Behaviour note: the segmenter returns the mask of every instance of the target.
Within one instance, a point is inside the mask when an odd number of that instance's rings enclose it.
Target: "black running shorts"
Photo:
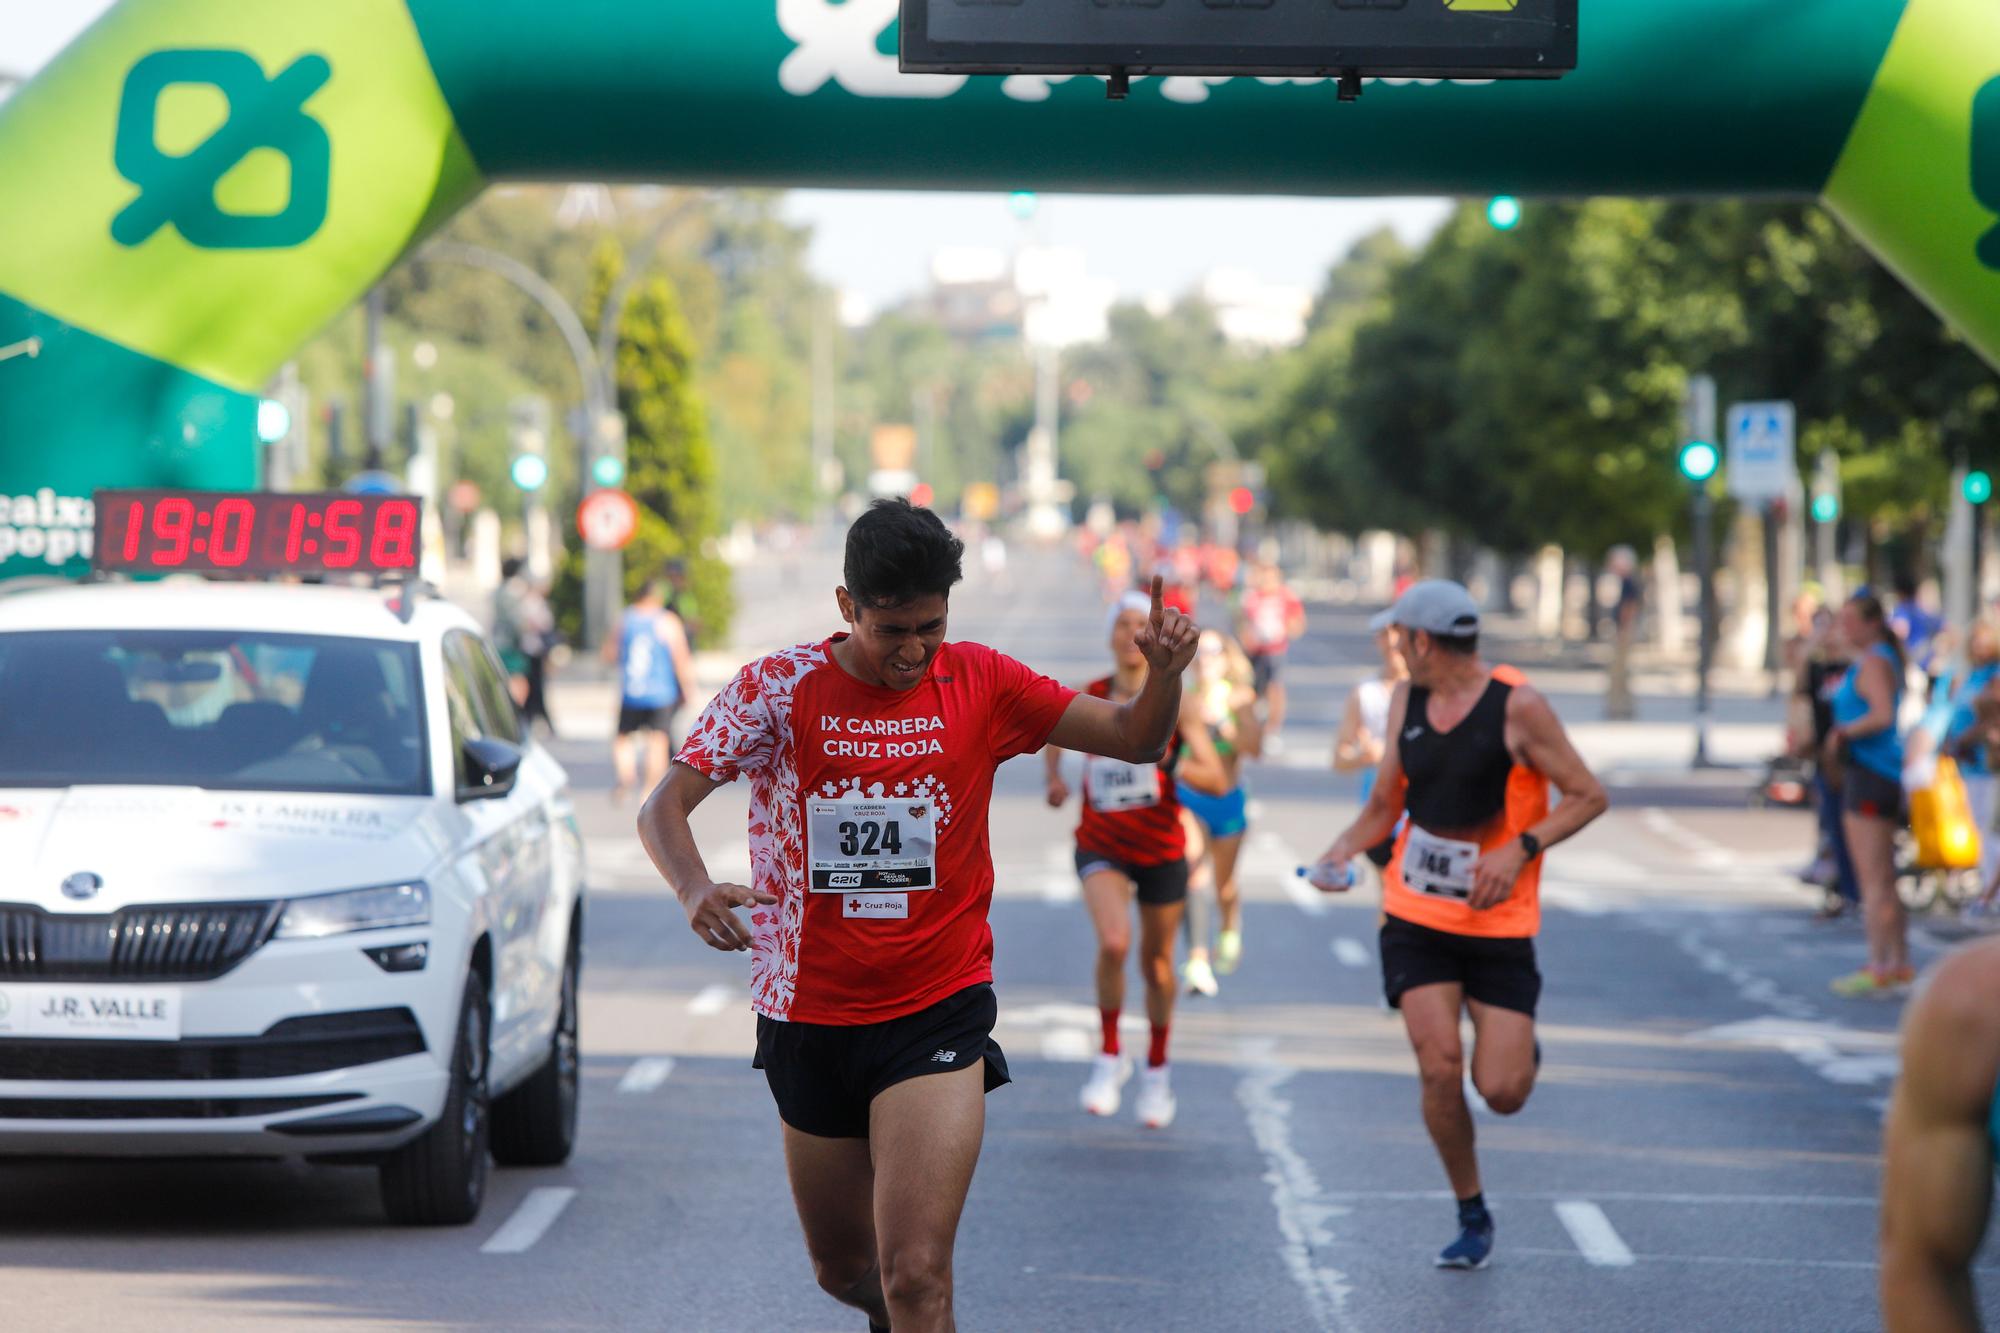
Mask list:
[[[1905,822],[1905,793],[1900,781],[1879,774],[1858,764],[1849,764],[1841,777],[1841,801],[1843,811],[1885,820],[1898,826]]]
[[[983,1059],[987,1093],[1011,1081],[1004,1054],[990,1035],[997,1018],[997,1002],[991,985],[983,983],[964,989],[912,1014],[874,1024],[834,1025],[779,1021],[759,1015],[754,1067],[764,1071],[783,1122],[802,1133],[831,1138],[867,1138],[869,1131],[869,1108],[874,1098],[889,1087],[922,1075],[951,1072]]]
[[[1489,938],[1446,933],[1390,916],[1381,928],[1380,941],[1385,996],[1390,1006],[1399,1006],[1403,994],[1412,989],[1437,983],[1458,983],[1467,998],[1534,1017],[1541,988],[1533,938]]]
[[[676,706],[659,707],[621,703],[617,724],[617,734],[623,736],[642,731],[654,731],[671,736],[671,723],[676,711]]]
[[[1115,871],[1132,881],[1138,902],[1148,905],[1163,906],[1186,901],[1190,871],[1184,858],[1149,866],[1134,866],[1106,854],[1079,848],[1075,851],[1075,863],[1079,879],[1104,871]]]

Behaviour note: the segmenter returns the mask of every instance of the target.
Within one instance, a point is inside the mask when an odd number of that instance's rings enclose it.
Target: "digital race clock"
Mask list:
[[[106,572],[143,573],[193,572],[251,575],[344,573],[390,573],[415,570],[421,554],[421,502],[413,497],[345,494],[244,493],[170,490],[104,490],[96,493],[93,568]]]

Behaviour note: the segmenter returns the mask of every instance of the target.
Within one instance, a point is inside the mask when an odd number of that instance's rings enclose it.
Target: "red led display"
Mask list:
[[[96,492],[93,568],[108,572],[145,573],[187,572],[253,575],[343,573],[389,573],[415,570],[421,554],[421,502],[408,496],[144,490],[107,490]]]

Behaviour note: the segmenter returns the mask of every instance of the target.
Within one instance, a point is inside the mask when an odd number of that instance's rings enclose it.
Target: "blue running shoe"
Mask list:
[[[1493,1245],[1495,1230],[1490,1217],[1481,1224],[1464,1223],[1457,1239],[1437,1256],[1434,1264],[1441,1269],[1480,1270],[1487,1266]]]

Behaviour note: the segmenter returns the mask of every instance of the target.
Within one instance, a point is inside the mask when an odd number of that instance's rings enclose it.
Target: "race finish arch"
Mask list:
[[[242,0],[122,0],[0,110],[0,574],[42,573],[73,563],[91,524],[87,498],[96,487],[254,486],[256,392],[287,356],[490,181],[513,179],[646,179],[733,184],[1285,194],[1817,195],[1991,359],[2000,360],[2000,8],[1991,0],[1582,0],[1575,71],[1551,81],[1434,84],[1380,79],[1349,105],[1340,80],[1135,78],[1121,103],[1095,78],[902,74],[897,67],[897,0],[351,0],[311,5]],[[1507,0],[1405,0],[1405,8],[1508,9]]]

